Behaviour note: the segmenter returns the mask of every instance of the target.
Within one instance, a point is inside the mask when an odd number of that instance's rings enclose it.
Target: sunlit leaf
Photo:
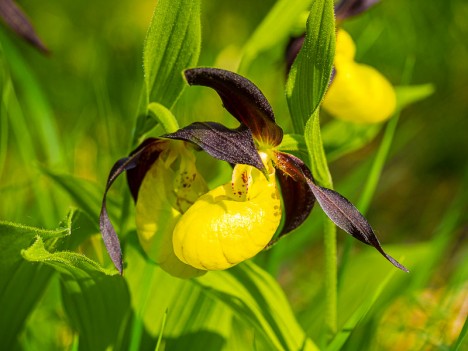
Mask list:
[[[48,230],[26,226],[19,224],[7,222],[0,222],[0,245],[2,252],[0,259],[0,306],[2,306],[2,318],[0,318],[0,338],[5,349],[12,349],[26,319],[41,296],[52,274],[52,270],[42,266],[34,266],[24,261],[20,251],[30,246],[35,237],[40,237],[52,244],[56,240],[69,235],[73,215],[71,213],[65,226],[54,230]]]
[[[255,332],[264,336],[270,343],[270,348],[277,350],[317,350],[316,346],[307,337],[297,322],[283,291],[275,280],[267,273],[253,263],[247,261],[229,270],[212,272],[196,280],[208,293],[225,304],[240,318],[244,320],[250,325],[254,327]]]
[[[153,102],[148,105],[148,110],[151,116],[155,118],[156,121],[162,125],[166,133],[170,133],[174,132],[179,129],[179,127],[176,119],[172,112],[162,105],[158,103]]]
[[[22,252],[23,257],[28,261],[46,264],[60,273],[62,286],[62,298],[65,310],[73,326],[80,334],[80,350],[103,350],[116,343],[122,323],[125,323],[128,312],[130,297],[125,281],[118,275],[111,275],[95,262],[78,253],[61,251],[55,252],[46,251],[42,238],[38,237],[34,244]]]
[[[168,108],[172,107],[181,93],[185,85],[182,75],[182,70],[196,65],[200,50],[201,40],[200,17],[200,0],[158,0],[145,41],[143,58],[147,96],[148,103],[156,102]]]
[[[329,83],[331,75],[335,49],[335,28],[333,2],[332,0],[317,0],[313,2],[307,24],[306,35],[303,46],[292,66],[289,74],[286,89],[286,95],[295,133],[302,133],[306,123],[318,107],[323,98]]]

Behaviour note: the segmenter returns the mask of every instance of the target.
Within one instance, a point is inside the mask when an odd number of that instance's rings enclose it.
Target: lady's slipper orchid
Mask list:
[[[364,123],[376,123],[381,122],[389,118],[395,110],[396,106],[396,96],[393,87],[382,74],[372,67],[364,64],[359,64],[354,61],[355,49],[355,45],[350,35],[342,29],[339,29],[337,33],[337,40],[334,64],[335,72],[333,80],[325,96],[322,107],[334,117],[351,122]]]
[[[101,211],[101,231],[109,253],[116,267],[122,272],[122,261],[120,247],[117,236],[109,220],[106,209],[106,193],[118,175],[127,170],[128,183],[136,205],[137,230],[140,242],[145,252],[164,269],[171,274],[181,277],[195,276],[209,270],[225,269],[254,256],[273,242],[273,236],[278,229],[282,215],[284,224],[278,233],[278,238],[300,226],[309,214],[316,200],[328,216],[341,228],[359,240],[374,247],[396,266],[403,270],[407,270],[383,251],[372,229],[366,220],[350,202],[334,191],[316,185],[308,168],[298,157],[278,151],[276,147],[282,142],[283,131],[276,123],[270,104],[254,84],[240,75],[224,70],[209,68],[198,68],[185,71],[185,76],[189,85],[201,85],[213,88],[221,98],[224,106],[241,124],[238,129],[230,129],[214,122],[194,123],[173,133],[145,141],[128,157],[118,161],[110,173]],[[210,191],[195,167],[193,146],[206,152],[217,159],[229,162],[234,165],[231,181]],[[280,186],[284,205],[282,210],[277,182]]]

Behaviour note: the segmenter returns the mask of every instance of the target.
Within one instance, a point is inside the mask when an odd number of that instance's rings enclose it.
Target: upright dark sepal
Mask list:
[[[280,237],[288,233],[301,225],[311,212],[315,202],[315,198],[311,190],[307,184],[302,178],[295,178],[283,170],[288,169],[288,164],[294,161],[295,157],[285,153],[277,152],[275,162],[278,169],[277,176],[280,184],[282,197],[284,204],[284,212],[285,220],[284,225],[280,234]]]
[[[20,8],[16,5],[14,1],[10,0],[0,0],[0,16],[3,20],[14,32],[32,45],[38,49],[43,53],[48,53],[48,50],[37,35],[33,27],[26,16]]]
[[[365,11],[369,8],[381,0],[341,0],[335,7],[335,13],[337,20],[343,20],[349,17],[355,16]]]
[[[226,70],[211,68],[196,68],[185,70],[185,76],[189,85],[197,85],[206,86],[212,88],[217,92],[221,99],[225,108],[239,121],[250,129],[254,137],[258,140],[272,146],[276,146],[280,144],[283,134],[282,129],[276,124],[273,111],[269,103],[261,91],[249,80],[235,73]]]
[[[220,124],[212,122],[196,122],[173,133],[164,135],[161,137],[187,141],[196,145],[215,158],[234,164],[246,164],[255,167],[265,173],[265,168],[259,155],[254,143],[251,132],[246,126],[242,125],[236,129],[230,129]]]

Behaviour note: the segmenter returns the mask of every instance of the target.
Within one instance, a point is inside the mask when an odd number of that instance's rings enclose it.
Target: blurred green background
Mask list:
[[[51,228],[64,218],[73,201],[59,187],[43,174],[42,169],[73,175],[88,180],[103,189],[110,168],[115,160],[128,153],[142,82],[142,52],[144,36],[155,4],[154,0],[81,2],[69,0],[23,1],[18,2],[30,18],[37,32],[51,51],[50,56],[43,56],[18,38],[2,25],[0,30],[2,94],[3,100],[0,119],[0,219]],[[367,217],[378,231],[384,246],[393,243],[403,246],[430,240],[456,198],[456,207],[462,217],[448,235],[450,240],[439,272],[432,281],[436,286],[444,286],[448,274],[467,261],[468,186],[468,3],[463,0],[437,1],[385,0],[364,14],[343,24],[357,42],[357,60],[378,68],[395,86],[400,83],[405,61],[414,59],[415,64],[411,84],[433,83],[435,90],[434,95],[403,110],[389,158]],[[270,0],[259,1],[237,0],[220,2],[204,1],[202,9],[202,49],[199,65],[235,68],[242,46],[274,3]],[[286,43],[282,46],[262,55],[262,64],[254,65],[247,74],[271,101],[280,124],[287,127],[287,109],[283,91],[285,74],[282,58]],[[358,198],[371,162],[381,139],[381,134],[365,148],[332,162],[331,170],[338,190],[354,202]],[[227,116],[216,96],[197,89],[188,89],[175,109],[181,125],[190,120],[221,120]],[[297,259],[284,266],[281,281],[294,305],[299,310],[311,276],[294,265],[313,253],[319,255],[320,247],[313,239]],[[303,278],[303,286],[289,285],[289,272]],[[344,235],[339,234],[340,248]],[[404,264],[412,260],[407,256]]]

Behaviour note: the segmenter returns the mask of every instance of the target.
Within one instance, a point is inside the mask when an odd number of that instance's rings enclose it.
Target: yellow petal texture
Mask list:
[[[175,228],[173,238],[174,252],[180,260],[198,269],[213,270],[221,270],[226,269],[254,256],[263,249],[270,241],[279,225],[281,217],[281,206],[275,178],[275,171],[269,160],[268,171],[269,175],[268,179],[260,171],[253,167],[244,165],[236,165],[233,171],[232,181],[214,189],[199,198],[180,219]]]
[[[208,190],[203,178],[198,173],[195,166],[195,158],[192,152],[187,149],[184,142],[176,141],[171,143],[171,147],[163,151],[147,173],[140,187],[136,207],[136,224],[139,241],[145,253],[171,275],[182,278],[188,278],[200,275],[205,272],[194,268],[180,261],[174,254],[172,242],[172,234],[175,226],[182,214],[197,198]]]
[[[384,76],[373,67],[363,64],[356,63],[354,60],[355,48],[354,44],[348,33],[341,29],[337,33],[337,48],[334,62],[336,71],[335,76],[328,90],[322,105],[325,110],[335,117],[342,120],[359,123],[376,123],[381,122],[389,118],[395,110],[396,106],[396,96],[393,87]]]

